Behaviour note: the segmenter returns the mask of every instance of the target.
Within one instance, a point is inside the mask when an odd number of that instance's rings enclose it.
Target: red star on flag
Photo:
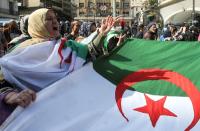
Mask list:
[[[150,119],[153,126],[154,128],[158,120],[161,115],[170,116],[177,117],[177,115],[165,108],[164,109],[164,104],[166,100],[167,97],[166,96],[163,98],[157,101],[155,101],[150,98],[146,95],[145,96],[145,97],[147,105],[139,108],[134,109],[132,110],[136,110],[136,111],[149,114]]]

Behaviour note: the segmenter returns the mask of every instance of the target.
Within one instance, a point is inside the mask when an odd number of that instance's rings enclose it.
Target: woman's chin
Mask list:
[[[58,32],[56,35],[56,38],[61,36],[60,32],[59,34]]]
[[[55,38],[60,37],[60,33],[58,32],[59,33],[54,32],[54,34],[50,37]]]

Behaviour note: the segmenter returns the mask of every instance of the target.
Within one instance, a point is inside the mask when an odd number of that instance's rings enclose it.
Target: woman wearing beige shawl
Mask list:
[[[69,74],[71,72],[81,67],[85,62],[86,57],[90,56],[95,57],[101,53],[101,49],[99,44],[102,37],[106,35],[111,29],[115,22],[112,17],[108,17],[104,20],[102,22],[101,28],[98,30],[96,38],[88,45],[84,45],[77,43],[73,41],[60,40],[59,25],[56,16],[52,10],[43,8],[44,9],[39,9],[34,12],[29,16],[28,27],[28,32],[31,38],[17,45],[15,49],[0,59],[1,71],[1,78],[4,79],[12,84],[17,86],[21,92],[17,94],[16,90],[12,90],[4,88],[3,91],[7,93],[6,95],[2,94],[5,98],[5,102],[9,105],[19,105],[23,107],[28,106],[31,102],[35,100],[36,96],[35,92],[31,91],[33,90],[37,92]],[[4,119],[9,115],[8,113]]]
[[[73,71],[83,66],[87,58],[92,56],[94,58],[102,53],[101,48],[98,47],[102,46],[99,44],[102,37],[106,35],[114,25],[116,21],[110,16],[103,20],[100,29],[98,29],[97,35],[93,41],[87,45],[83,45],[71,40],[60,39],[59,26],[55,13],[50,9],[43,8],[35,11],[29,16],[28,27],[28,32],[32,39],[27,40],[20,44],[11,52],[5,56],[0,60],[1,68],[5,79],[11,83],[16,85],[22,89],[26,89],[28,87],[35,91],[39,91],[44,88],[48,86],[58,80],[64,77]]]
[[[28,34],[33,38],[22,43],[17,47],[19,48],[26,47],[30,45],[41,43],[41,42],[46,41],[53,39],[54,39],[60,36],[59,31],[59,24],[56,17],[54,11],[50,9],[42,8],[43,9],[39,9],[34,12],[29,16],[28,25]]]

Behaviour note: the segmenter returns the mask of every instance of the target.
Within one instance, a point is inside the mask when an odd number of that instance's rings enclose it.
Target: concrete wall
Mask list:
[[[27,7],[39,7],[40,5],[40,0],[27,0]]]
[[[0,0],[0,13],[9,13],[9,2],[6,0]]]
[[[0,0],[0,17],[13,18],[17,18],[18,12],[18,5],[16,4],[18,4],[16,0]]]
[[[192,0],[184,0],[184,1],[176,3],[177,4],[173,4],[160,9],[160,12],[164,19],[164,23],[167,23],[169,19],[171,19],[174,15],[179,14],[182,12],[185,12],[191,11],[193,6]],[[200,0],[195,0],[195,10],[200,12]],[[187,12],[184,16],[184,13],[182,13],[182,16],[179,16],[181,20],[181,17],[186,17]]]

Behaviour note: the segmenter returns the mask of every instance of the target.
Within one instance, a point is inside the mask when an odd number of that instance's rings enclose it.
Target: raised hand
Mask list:
[[[121,17],[116,17],[114,20],[112,16],[109,16],[107,17],[106,18],[102,20],[101,26],[99,30],[99,32],[103,34],[103,35],[107,35],[107,34],[111,29],[115,24],[116,26],[117,21],[118,23]]]

